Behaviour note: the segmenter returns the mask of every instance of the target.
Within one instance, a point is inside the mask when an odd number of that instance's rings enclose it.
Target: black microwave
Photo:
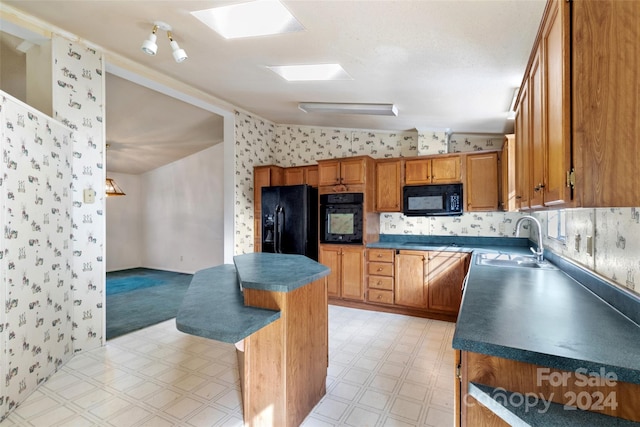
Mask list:
[[[462,206],[463,202],[463,188],[462,184],[431,184],[433,185],[405,186],[403,189],[403,213],[407,216],[444,216],[461,215],[463,212]]]

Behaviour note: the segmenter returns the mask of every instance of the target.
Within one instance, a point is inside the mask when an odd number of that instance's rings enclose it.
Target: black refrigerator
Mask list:
[[[262,188],[261,224],[262,230],[262,252],[290,254],[301,254],[317,261],[318,257],[318,196],[317,189],[307,185],[293,185],[291,186],[274,186]]]

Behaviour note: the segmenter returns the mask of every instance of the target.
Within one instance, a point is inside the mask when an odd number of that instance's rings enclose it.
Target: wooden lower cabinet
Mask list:
[[[328,296],[338,298],[360,301],[364,301],[364,250],[363,246],[336,245],[326,244],[319,247],[319,262],[324,265],[330,268],[331,272],[327,280],[327,288]]]
[[[428,295],[427,300],[427,309],[434,311],[438,311],[456,314],[458,313],[462,297],[462,285],[469,267],[470,255],[466,253],[429,251],[427,282]]]
[[[397,279],[397,283],[395,295],[395,303],[398,305],[423,309],[427,308],[426,276],[427,268],[427,262],[428,252],[422,251],[417,251],[401,250],[396,254],[395,267],[395,274]]]
[[[600,377],[600,371],[595,370],[571,372],[494,356],[466,351],[454,350],[456,363],[455,384],[455,425],[465,427],[487,427],[512,425],[501,419],[491,407],[500,409],[505,401],[513,405],[521,405],[528,400],[524,396],[536,396],[540,401],[545,400],[545,406],[558,405],[559,411],[539,411],[530,407],[529,412],[535,412],[536,425],[604,425],[601,419],[588,420],[589,413],[597,413],[636,422],[640,421],[640,385],[611,379],[614,373],[605,371],[606,377]],[[614,418],[606,425],[617,425]],[[511,397],[506,399],[507,393],[516,393]],[[482,399],[475,398],[482,392]],[[560,412],[561,422],[556,419]],[[544,416],[550,417],[547,423]]]
[[[395,269],[396,286],[395,293],[395,304],[415,308],[425,309],[429,311],[457,315],[460,306],[462,294],[462,285],[467,272],[470,255],[466,253],[435,251],[417,251],[401,250],[396,254]]]
[[[331,272],[327,279],[327,294],[334,304],[432,318],[449,321],[455,321],[460,307],[463,282],[469,267],[470,253],[372,248],[366,250],[361,246],[322,244],[319,250],[319,262],[330,268]]]
[[[394,303],[394,269],[395,249],[368,249],[367,254],[367,301],[373,303],[386,304],[390,305]]]

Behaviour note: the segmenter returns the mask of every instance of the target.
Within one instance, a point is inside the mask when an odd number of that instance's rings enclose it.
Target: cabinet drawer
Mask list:
[[[394,271],[394,267],[392,263],[374,262],[368,262],[368,273],[371,275],[389,276],[393,277]]]
[[[376,288],[374,289],[389,290],[393,290],[393,284],[394,280],[392,277],[378,276],[372,276],[367,277],[368,283],[368,288],[371,289]]]
[[[368,292],[368,301],[373,302],[389,304],[393,304],[393,291],[383,290],[370,289]]]
[[[369,249],[367,253],[367,257],[368,261],[387,262],[394,262],[394,256],[395,250],[391,249]]]

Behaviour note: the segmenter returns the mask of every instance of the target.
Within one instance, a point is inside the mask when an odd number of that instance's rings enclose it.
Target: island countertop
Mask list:
[[[280,292],[291,292],[299,287],[328,275],[330,271],[329,268],[303,255],[266,253],[251,253],[233,257],[241,284],[243,288]]]
[[[177,330],[194,335],[229,343],[236,343],[280,318],[282,314],[276,310],[245,306],[241,288],[281,292],[290,292],[329,274],[330,269],[302,255],[297,255],[262,253],[252,253],[234,257],[234,265],[226,264],[201,270],[195,273],[176,317]]]

